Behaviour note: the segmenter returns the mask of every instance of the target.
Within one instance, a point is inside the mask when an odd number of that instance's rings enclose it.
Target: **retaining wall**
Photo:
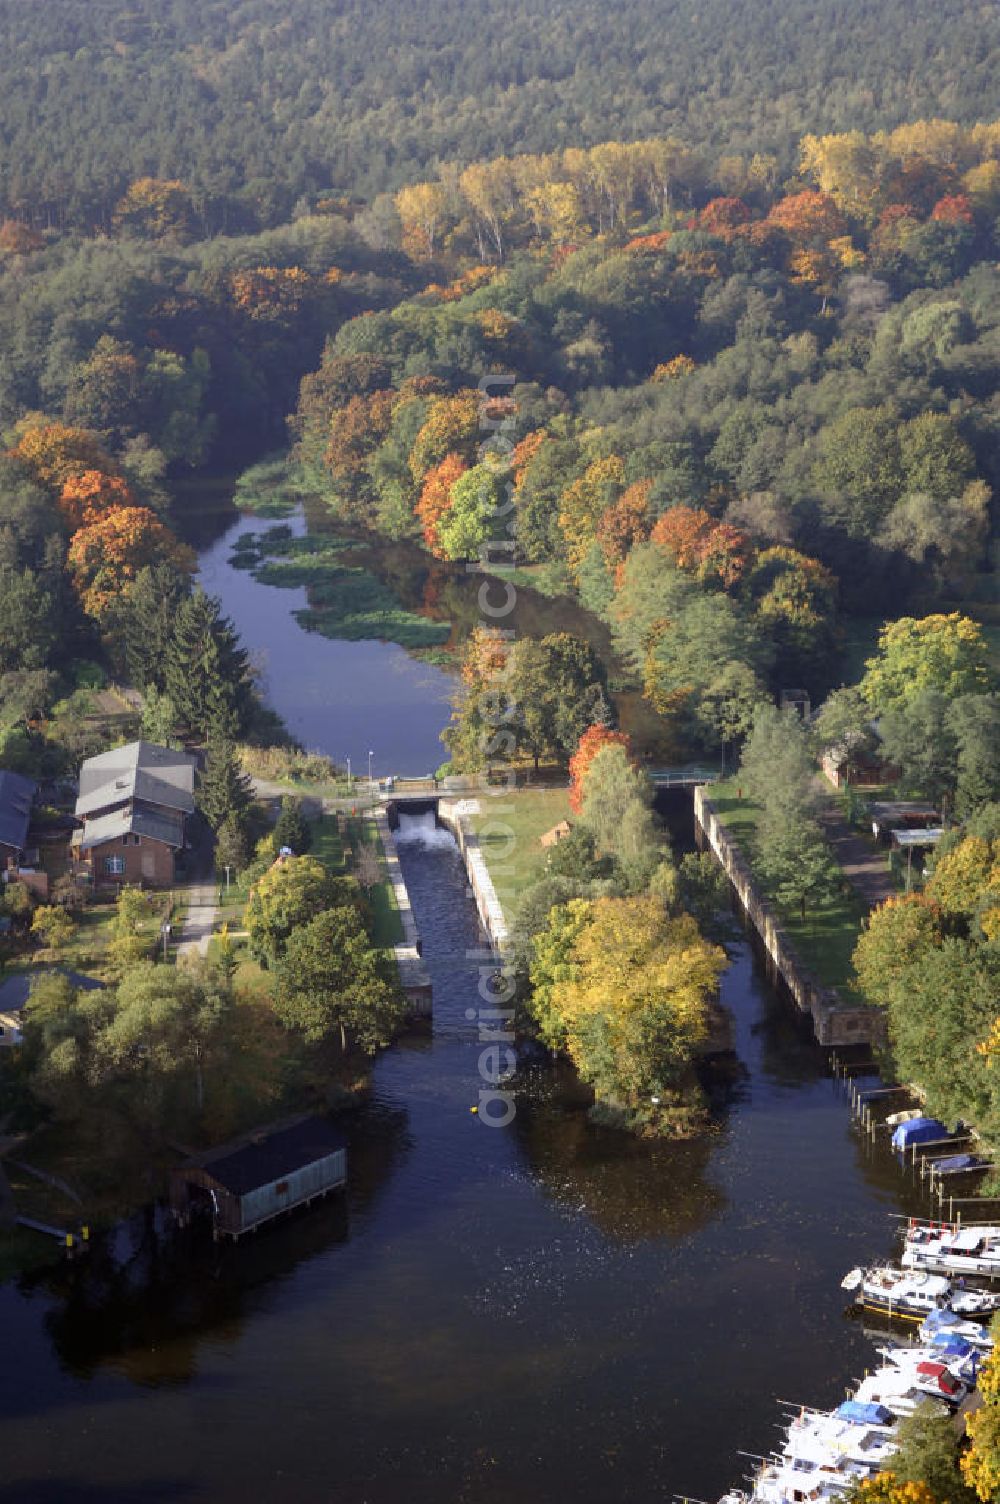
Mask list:
[[[509,933],[505,917],[477,837],[469,825],[466,814],[472,812],[467,801],[443,799],[438,800],[438,820],[452,831],[464,860],[472,896],[476,904],[482,927],[494,950],[501,953],[509,945]]]
[[[428,1017],[432,1011],[432,996],[431,979],[421,956],[421,945],[407,890],[402,875],[395,840],[385,808],[375,808],[374,816],[404,933],[404,940],[393,947],[400,983],[408,1004],[410,1014]]]
[[[781,980],[800,1013],[811,1016],[816,1039],[822,1045],[842,1047],[851,1044],[879,1044],[885,1041],[885,1016],[880,1010],[845,1003],[835,989],[824,987],[813,978],[801,961],[779,916],[757,886],[747,862],[735,840],[721,821],[709,797],[709,791],[703,786],[693,790],[696,828],[725,870],[751,925],[758,934],[776,978]]]

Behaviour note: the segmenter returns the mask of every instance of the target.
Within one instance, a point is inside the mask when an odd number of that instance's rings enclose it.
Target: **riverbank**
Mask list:
[[[750,859],[721,815],[722,808],[729,814],[733,796],[716,803],[717,785],[702,785],[695,789],[695,818],[698,831],[723,867],[750,925],[758,936],[776,975],[801,1013],[811,1017],[816,1040],[822,1045],[839,1048],[861,1044],[872,1046],[885,1042],[885,1012],[867,1005],[854,988],[839,989],[835,984],[824,983],[810,968],[783,911],[779,911],[756,880]],[[743,813],[744,842],[751,852],[754,816]],[[830,968],[836,976],[837,949],[822,947],[812,954],[825,955]],[[737,788],[736,803],[739,808],[743,803]]]
[[[867,909],[846,882],[836,893],[826,895],[810,904],[804,917],[799,910],[776,907],[782,924],[806,968],[823,987],[835,989],[845,1001],[864,1003],[853,977],[852,957]],[[721,824],[744,853],[752,868],[753,848],[761,809],[741,789],[737,778],[712,783],[708,796]]]

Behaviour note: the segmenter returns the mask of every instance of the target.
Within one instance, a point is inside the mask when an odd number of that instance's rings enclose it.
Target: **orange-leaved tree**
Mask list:
[[[834,199],[826,194],[808,189],[779,200],[768,213],[768,223],[781,229],[796,246],[804,246],[827,243],[830,239],[845,234],[847,225]]]
[[[541,449],[549,436],[545,429],[536,429],[525,435],[514,448],[511,459],[513,478],[516,487],[520,487],[531,462]]]
[[[272,322],[292,318],[299,313],[305,298],[311,290],[312,280],[305,270],[297,266],[284,268],[264,265],[235,271],[230,278],[231,295],[235,306],[254,320]]]
[[[133,505],[133,499],[127,483],[122,477],[91,469],[68,477],[64,483],[58,504],[60,512],[73,532],[95,521],[112,507],[129,507]]]
[[[415,515],[421,524],[426,545],[437,557],[444,557],[438,534],[438,525],[452,507],[452,486],[470,468],[459,454],[452,452],[426,474],[419,498],[415,507]]]
[[[582,814],[583,800],[587,775],[598,753],[607,746],[621,746],[630,757],[632,753],[630,740],[626,733],[612,730],[602,725],[592,725],[583,733],[569,762],[570,784],[569,800],[571,808],[577,815]]]
[[[28,418],[17,429],[17,442],[11,454],[29,469],[40,484],[58,501],[66,481],[91,470],[110,475],[115,473],[114,463],[93,434],[86,430],[61,423]]]
[[[745,571],[750,552],[750,544],[746,534],[730,524],[718,521],[702,509],[676,505],[663,515],[652,530],[651,541],[663,550],[680,569],[696,574],[702,581],[716,577],[727,589],[737,584]]]
[[[67,558],[67,567],[85,612],[99,621],[105,617],[111,605],[133,583],[141,568],[167,562],[182,570],[193,572],[195,565],[194,553],[179,541],[149,509],[140,507],[114,507],[76,532],[71,541]]]
[[[630,484],[619,498],[611,504],[600,514],[595,527],[595,536],[609,570],[617,570],[623,563],[632,547],[638,542],[644,542],[650,535],[649,497],[652,487],[651,479],[643,479]]]
[[[735,196],[714,198],[701,210],[697,217],[697,229],[727,241],[732,239],[735,229],[751,220],[751,212],[743,200]]]

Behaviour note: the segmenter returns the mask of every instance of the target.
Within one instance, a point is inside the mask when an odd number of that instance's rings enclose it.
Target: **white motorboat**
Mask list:
[[[883,1405],[899,1418],[913,1414],[920,1406],[928,1403],[941,1405],[942,1409],[951,1407],[951,1401],[945,1393],[935,1393],[928,1386],[917,1383],[909,1371],[892,1365],[888,1365],[863,1379],[854,1398],[860,1403]]]
[[[781,1454],[790,1461],[814,1464],[818,1467],[857,1464],[877,1469],[899,1448],[891,1426],[856,1423],[835,1412],[829,1414],[804,1412],[789,1424],[787,1442]]]
[[[879,1350],[886,1363],[911,1373],[919,1387],[927,1387],[932,1394],[941,1394],[956,1403],[973,1387],[984,1356],[982,1352],[956,1339],[949,1339],[947,1349],[931,1346],[912,1348],[883,1348]],[[957,1398],[949,1393],[950,1389],[949,1379],[957,1380],[963,1393]],[[947,1379],[939,1372],[943,1369]]]
[[[838,1466],[831,1464],[821,1466],[804,1462],[793,1464],[783,1458],[763,1465],[755,1480],[751,1497],[753,1504],[823,1504],[827,1501],[838,1500],[856,1483],[873,1475],[872,1471],[863,1465]]]
[[[920,1343],[930,1344],[945,1336],[959,1338],[984,1353],[992,1351],[994,1344],[989,1332],[978,1322],[968,1320],[949,1310],[933,1311],[921,1324],[918,1333]]]
[[[1000,1225],[960,1226],[946,1224],[922,1223],[911,1221],[905,1233],[905,1244],[901,1262],[905,1269],[920,1269],[954,1275],[968,1275],[991,1280],[1000,1278]]]
[[[920,1271],[899,1269],[891,1266],[852,1269],[842,1282],[842,1288],[853,1294],[855,1302],[861,1309],[878,1311],[895,1318],[920,1322],[934,1311],[948,1309],[959,1315],[985,1318],[1000,1307],[1000,1295],[959,1287],[942,1276]]]

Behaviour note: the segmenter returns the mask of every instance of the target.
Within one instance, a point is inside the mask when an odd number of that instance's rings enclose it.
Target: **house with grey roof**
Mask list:
[[[64,975],[77,991],[102,990],[105,984],[95,979],[62,967],[46,968],[35,967],[32,971],[17,972],[0,983],[0,1049],[11,1048],[23,1042],[21,1029],[23,1011],[30,998],[33,984],[37,977],[47,972],[53,971]]]
[[[141,740],[86,760],[81,767],[76,813],[83,826],[73,837],[73,856],[78,875],[88,878],[97,885],[110,883],[168,887],[175,881],[176,853],[184,848],[186,819],[194,812],[195,759],[191,755]]]
[[[26,852],[32,805],[37,789],[33,781],[16,773],[0,769],[0,869],[17,866]]]

